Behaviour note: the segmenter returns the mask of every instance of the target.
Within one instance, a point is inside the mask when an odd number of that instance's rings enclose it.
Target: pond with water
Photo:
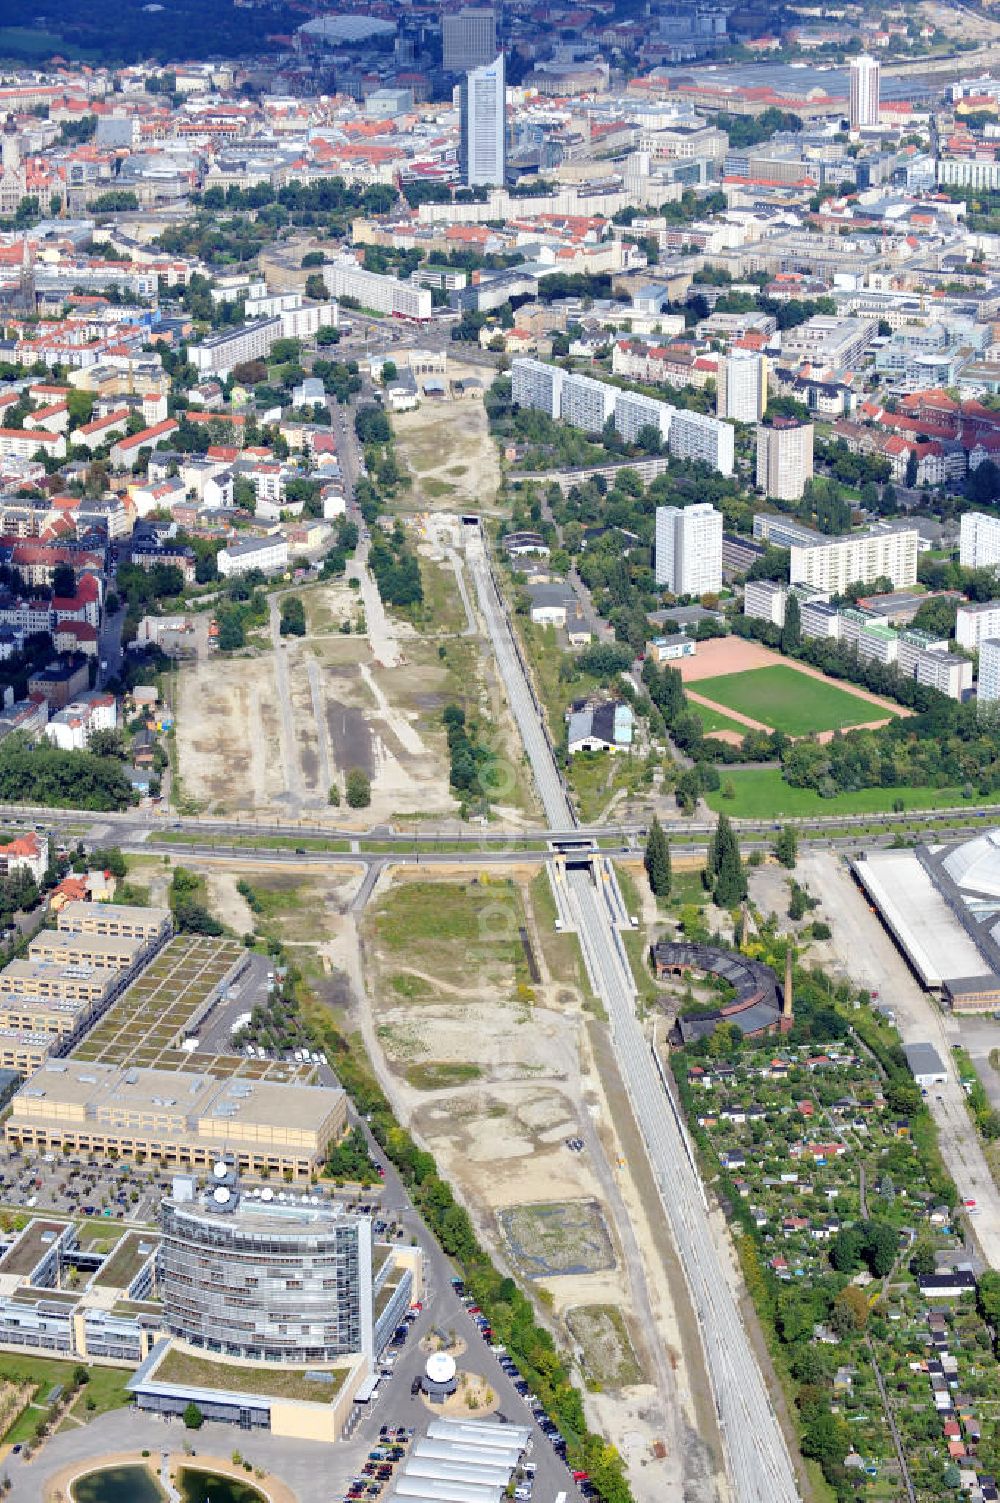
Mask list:
[[[263,1496],[259,1491],[248,1483],[237,1479],[186,1468],[181,1470],[177,1480],[183,1503],[265,1503]]]
[[[139,1465],[127,1465],[100,1470],[81,1478],[72,1484],[72,1495],[76,1503],[163,1503],[163,1494],[147,1468]]]

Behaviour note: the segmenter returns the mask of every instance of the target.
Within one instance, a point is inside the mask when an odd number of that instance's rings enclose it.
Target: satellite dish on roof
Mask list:
[[[273,1200],[274,1194],[273,1190],[268,1187],[261,1190],[261,1200],[270,1202],[269,1201]]]
[[[219,1180],[226,1178],[229,1172],[229,1166],[224,1160],[217,1160],[213,1166],[213,1173],[215,1178]]]
[[[229,1202],[231,1193],[227,1187],[221,1185],[216,1187],[213,1193],[213,1198],[216,1204],[221,1206],[225,1205]]]

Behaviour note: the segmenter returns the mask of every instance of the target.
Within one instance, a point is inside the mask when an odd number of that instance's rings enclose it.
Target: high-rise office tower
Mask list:
[[[749,350],[736,349],[720,359],[718,368],[717,413],[719,417],[747,423],[759,423],[764,416],[767,404],[768,361],[765,355]]]
[[[504,57],[500,53],[491,64],[468,71],[462,83],[460,93],[460,130],[459,161],[462,183],[467,186],[502,186],[505,180],[506,150],[505,77]]]
[[[722,584],[722,546],[723,516],[709,503],[697,503],[682,509],[672,506],[656,508],[655,539],[655,578],[657,586],[666,588],[676,595],[700,595],[717,592]]]
[[[769,496],[786,500],[798,500],[803,496],[805,483],[813,476],[813,443],[814,431],[812,423],[789,418],[776,418],[773,423],[759,426],[757,432],[756,483]]]
[[[880,88],[880,63],[868,54],[863,54],[850,61],[850,126],[852,130],[877,127],[879,120]]]
[[[443,65],[446,72],[462,73],[488,64],[497,55],[495,13],[492,8],[467,6],[457,11],[446,12],[442,18]]]

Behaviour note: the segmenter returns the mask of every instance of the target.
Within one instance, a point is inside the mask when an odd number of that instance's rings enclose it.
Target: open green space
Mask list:
[[[320,1370],[241,1365],[203,1356],[171,1347],[155,1369],[156,1381],[176,1383],[187,1386],[266,1395],[272,1397],[323,1403],[331,1403],[342,1387],[349,1371],[347,1367],[333,1369],[323,1368],[324,1380],[308,1377],[306,1373]]]
[[[97,53],[91,49],[83,49],[54,32],[33,27],[15,25],[0,27],[0,58],[14,57],[19,58],[42,59],[58,54],[68,58],[97,58]]]
[[[440,976],[453,985],[474,984],[480,979],[485,965],[509,965],[514,981],[528,982],[527,963],[518,933],[525,920],[518,892],[512,881],[482,878],[463,883],[407,882],[397,884],[369,915],[366,930],[383,957],[390,961],[395,974],[400,963],[425,976]]]
[[[532,879],[529,891],[541,948],[551,979],[555,983],[575,986],[586,1002],[592,1002],[593,994],[577,934],[556,931],[557,910],[547,870],[543,867]]]
[[[812,789],[795,787],[784,782],[779,768],[746,768],[742,769],[721,769],[722,787],[705,795],[707,803],[715,812],[724,812],[733,818],[758,819],[785,816],[821,818],[841,814],[847,815],[892,812],[894,805],[900,803],[908,810],[961,807],[964,801],[961,788],[899,787],[874,787],[824,798]],[[977,795],[975,803],[1000,802],[1000,795],[992,795],[986,800]],[[723,791],[728,783],[735,792],[732,798],[724,798]]]
[[[599,821],[613,798],[620,791],[625,790],[632,794],[637,793],[643,784],[644,763],[640,758],[623,752],[615,755],[605,752],[579,752],[571,758],[567,770],[567,778],[582,819],[586,824]]]
[[[526,1275],[532,1279],[571,1274],[586,1275],[614,1267],[615,1257],[611,1236],[600,1205],[592,1199],[529,1204],[504,1208],[498,1211],[498,1219],[512,1256]]]
[[[479,1078],[482,1072],[479,1066],[473,1062],[425,1061],[410,1064],[405,1067],[404,1073],[408,1083],[416,1089],[429,1091],[443,1089],[469,1083]]]
[[[325,839],[317,837],[273,836],[227,836],[217,844],[219,849],[272,849],[314,852],[347,852],[350,848],[350,841],[346,839]],[[204,834],[200,832],[169,831],[155,834],[155,844],[167,844],[183,846],[197,846],[204,843]]]
[[[614,1305],[592,1305],[577,1307],[567,1312],[567,1324],[581,1351],[581,1362],[589,1384],[596,1388],[618,1388],[643,1382],[644,1378],[621,1308]]]
[[[687,708],[698,716],[706,733],[725,730],[734,732],[741,738],[747,734],[748,728],[744,725],[720,712],[698,703],[687,697],[686,702]],[[699,692],[704,692],[699,688]]]
[[[723,707],[737,711],[789,736],[848,728],[882,718],[889,712],[833,684],[804,673],[783,663],[744,672],[728,674],[698,682],[697,691]]]
[[[32,1386],[35,1394],[33,1402],[24,1409],[1,1439],[10,1445],[33,1438],[40,1416],[48,1412],[48,1407],[42,1401],[57,1387],[67,1388],[72,1382],[74,1369],[80,1365],[77,1358],[63,1360],[2,1352],[0,1356],[0,1381]],[[79,1419],[84,1420],[129,1404],[133,1400],[124,1385],[132,1373],[126,1368],[95,1366],[89,1368],[89,1380],[85,1387],[84,1398],[79,1401]]]

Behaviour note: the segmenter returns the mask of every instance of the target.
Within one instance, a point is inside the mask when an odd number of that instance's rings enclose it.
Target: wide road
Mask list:
[[[566,875],[566,893],[593,983],[608,1012],[616,1057],[647,1151],[662,1203],[698,1317],[706,1362],[714,1393],[733,1496],[741,1503],[793,1503],[800,1497],[792,1462],[738,1308],[736,1294],[727,1274],[710,1226],[704,1192],[687,1141],[636,1015],[636,988],[610,897],[610,882],[596,887],[590,870],[576,869]],[[563,784],[542,725],[542,718],[512,636],[511,625],[484,552],[475,543],[470,549],[470,564],[481,607],[550,825],[566,827],[572,817]]]

